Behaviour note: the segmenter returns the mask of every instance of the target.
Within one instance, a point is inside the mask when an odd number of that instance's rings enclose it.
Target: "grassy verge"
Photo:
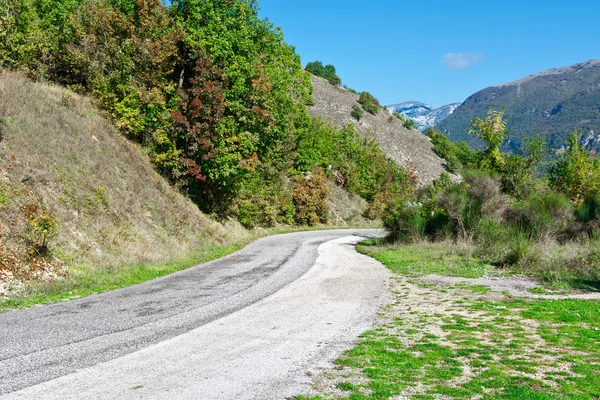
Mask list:
[[[57,281],[46,283],[30,283],[16,295],[3,299],[0,303],[0,313],[20,308],[26,308],[38,305],[54,303],[130,286],[157,278],[213,260],[234,252],[242,248],[242,243],[222,246],[211,246],[200,252],[189,254],[181,258],[161,263],[141,265],[126,265],[108,269],[102,269],[86,266],[75,267],[66,278]]]
[[[597,399],[600,395],[600,302],[592,300],[518,298],[491,291],[485,287],[463,284],[454,286],[422,284],[417,276],[433,274],[468,277],[482,276],[489,267],[473,261],[468,254],[448,254],[449,249],[435,246],[409,246],[394,248],[365,243],[359,249],[380,260],[397,274],[392,288],[395,301],[382,312],[383,323],[379,327],[364,334],[354,348],[344,353],[336,362],[336,367],[323,373],[315,382],[314,394],[297,397],[300,399],[464,399]]]
[[[497,268],[471,255],[471,250],[467,248],[456,247],[449,244],[431,243],[424,242],[407,245],[400,247],[390,245],[380,244],[374,240],[367,240],[357,245],[357,251],[375,258],[396,273],[408,277],[417,277],[429,274],[436,274],[455,277],[477,278],[486,276],[503,274]]]

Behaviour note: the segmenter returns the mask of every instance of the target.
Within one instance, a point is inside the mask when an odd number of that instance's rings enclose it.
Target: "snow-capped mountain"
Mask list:
[[[410,101],[402,103],[386,106],[387,110],[392,114],[396,112],[400,113],[404,117],[414,120],[419,130],[424,131],[429,128],[434,126],[452,114],[460,105],[460,103],[454,103],[437,108],[433,108],[431,105],[416,101]]]

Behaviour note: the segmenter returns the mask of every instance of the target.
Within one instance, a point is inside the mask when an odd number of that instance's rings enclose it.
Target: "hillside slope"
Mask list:
[[[410,169],[414,169],[420,186],[428,185],[445,171],[444,166],[444,161],[433,152],[430,140],[417,130],[409,130],[404,128],[401,121],[382,110],[376,116],[365,112],[360,122],[351,116],[352,107],[358,104],[358,95],[338,86],[333,85],[324,79],[312,75],[313,90],[313,104],[309,109],[309,113],[314,117],[318,117],[338,128],[353,124],[362,135],[373,136],[383,151],[392,159],[404,167]]]
[[[474,145],[480,145],[477,139],[467,133],[471,122],[476,117],[482,117],[491,106],[500,109],[504,108],[509,134],[505,147],[512,150],[519,149],[526,138],[539,134],[547,136],[551,147],[560,148],[564,143],[565,138],[571,131],[578,129],[583,131],[585,143],[593,150],[600,150],[600,60],[594,60],[567,67],[548,70],[507,84],[487,88],[472,95],[451,115],[436,126],[453,140],[465,140]]]
[[[39,277],[51,279],[54,274],[75,273],[70,267],[114,268],[121,265],[163,261],[227,241],[234,235],[243,235],[242,229],[226,228],[203,215],[196,206],[173,189],[153,168],[148,159],[141,154],[140,149],[121,137],[111,123],[85,98],[58,87],[30,82],[10,73],[0,74],[0,275],[17,275],[22,280]],[[50,258],[35,255],[37,233],[32,225],[35,215],[56,215],[58,228],[56,236],[49,240]],[[11,279],[0,276],[0,283]]]

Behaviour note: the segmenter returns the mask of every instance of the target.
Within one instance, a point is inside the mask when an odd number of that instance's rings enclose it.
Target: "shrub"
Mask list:
[[[574,219],[574,211],[571,201],[564,196],[547,190],[546,192],[533,194],[525,200],[516,203],[506,211],[505,215],[506,221],[517,227],[521,231],[530,237],[538,240],[555,239],[562,239],[565,232]]]
[[[495,171],[501,171],[505,164],[505,157],[500,151],[500,146],[507,134],[506,128],[506,123],[503,119],[504,111],[500,111],[490,108],[485,119],[476,118],[472,121],[469,133],[472,134],[485,141],[487,145],[485,152],[485,157],[483,160],[483,167],[491,169]]]
[[[531,243],[526,234],[516,227],[512,225],[506,225],[495,219],[489,218],[484,218],[480,222],[475,232],[476,249],[475,254],[488,262],[500,265],[514,265],[521,261],[526,255]]]
[[[314,225],[327,222],[328,208],[326,201],[329,191],[326,178],[323,169],[317,165],[308,176],[299,176],[295,179],[293,191],[293,201],[295,208],[295,214],[294,218],[297,223],[302,224]]]
[[[363,110],[359,107],[357,105],[353,105],[351,113],[352,117],[353,117],[358,121],[360,121],[362,119],[363,115]]]
[[[552,165],[549,171],[549,179],[552,186],[562,193],[568,196],[576,205],[580,205],[588,200],[596,197],[600,191],[600,159],[594,154],[588,151],[580,144],[581,132],[576,131],[571,134],[566,143],[567,149],[560,156],[557,162]]]
[[[321,77],[327,80],[334,85],[341,85],[341,80],[337,74],[334,66],[330,64],[324,66],[321,61],[315,61],[313,62],[309,62],[306,66],[306,70],[314,75]]]
[[[403,126],[409,130],[416,129],[416,125],[415,121],[409,118],[408,118],[404,121]]]
[[[32,245],[32,250],[39,254],[44,254],[48,252],[48,240],[54,236],[58,230],[58,219],[54,213],[47,210],[34,204],[27,204],[22,207],[22,211],[27,219],[28,226],[30,234],[30,241]]]
[[[358,94],[358,92],[354,89],[350,87],[346,86],[348,85],[343,85],[344,88],[354,94]]]
[[[430,128],[425,132],[426,136],[430,138],[432,142],[434,151],[438,156],[446,161],[446,169],[450,172],[457,172],[463,168],[473,168],[478,167],[480,156],[480,152],[472,150],[466,142],[460,142],[454,143],[443,133]]]
[[[364,91],[360,94],[358,102],[362,105],[364,110],[374,115],[380,110],[381,106],[378,100],[372,95],[368,92]]]
[[[406,201],[402,199],[398,199],[389,206],[387,211],[387,215],[384,220],[384,225],[389,233],[387,239],[392,242],[398,241],[409,242],[423,239],[427,223],[426,219],[421,214],[420,205]]]

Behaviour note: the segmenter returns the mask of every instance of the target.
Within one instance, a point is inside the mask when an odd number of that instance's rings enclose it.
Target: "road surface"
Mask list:
[[[264,238],[227,257],[140,285],[65,303],[4,314],[0,315],[0,391],[3,399],[117,399],[146,398],[167,399],[283,399],[308,389],[309,375],[320,366],[325,366],[375,322],[377,309],[386,301],[388,271],[376,261],[356,253],[353,245],[365,237],[379,235],[382,231],[366,230],[295,233]]]

